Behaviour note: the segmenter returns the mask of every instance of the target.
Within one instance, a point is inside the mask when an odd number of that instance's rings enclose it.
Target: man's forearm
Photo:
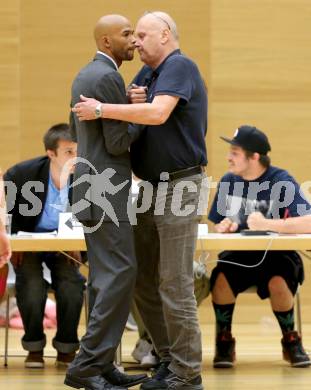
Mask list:
[[[166,118],[163,120],[164,116],[161,108],[154,104],[148,103],[139,103],[135,104],[102,104],[102,117],[108,119],[115,119],[138,124],[154,125],[158,125],[165,122]]]
[[[280,233],[290,233],[294,234],[305,233],[311,233],[311,215],[304,216],[298,217],[293,217],[286,219],[265,219],[265,229],[273,231]]]
[[[81,95],[80,97],[81,101],[76,104],[72,110],[78,117],[80,121],[85,120],[93,120],[102,117],[102,118],[119,120],[137,124],[154,125],[164,124],[176,106],[179,100],[179,97],[167,95],[160,95],[155,97],[152,103],[119,104],[114,104],[100,103],[98,100]]]

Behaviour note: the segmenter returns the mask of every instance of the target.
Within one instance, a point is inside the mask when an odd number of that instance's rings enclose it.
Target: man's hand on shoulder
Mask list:
[[[235,222],[234,222],[228,218],[224,218],[220,223],[216,224],[215,225],[215,229],[217,233],[232,233],[236,232],[238,228],[238,224]]]
[[[77,117],[78,117],[79,121],[88,120],[93,120],[98,119],[95,114],[96,107],[102,103],[93,98],[89,98],[82,95],[80,95],[81,102],[75,104],[75,105],[72,109],[73,112],[76,113]]]

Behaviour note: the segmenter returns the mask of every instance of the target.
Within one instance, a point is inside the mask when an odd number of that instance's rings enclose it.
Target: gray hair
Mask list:
[[[170,15],[164,12],[160,11],[146,11],[143,16],[149,15],[149,14],[160,20],[166,25],[168,29],[172,34],[172,35],[177,42],[179,39],[179,37],[176,23]]]

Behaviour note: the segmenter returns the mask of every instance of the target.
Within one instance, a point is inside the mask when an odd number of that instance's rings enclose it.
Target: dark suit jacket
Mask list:
[[[78,162],[75,169],[73,188],[73,212],[80,221],[92,220],[99,221],[103,215],[104,204],[100,201],[104,199],[111,204],[119,221],[128,221],[127,204],[131,182],[131,171],[129,153],[128,149],[134,136],[128,132],[128,123],[122,121],[102,119],[79,122],[77,116],[71,113],[70,126],[74,138],[78,143],[78,157],[85,159],[85,162]],[[80,101],[80,94],[97,99],[102,102],[120,104],[126,104],[127,100],[124,82],[121,76],[110,59],[97,53],[93,61],[84,67],[75,78],[72,87],[72,97],[71,106]],[[121,190],[114,194],[107,193],[107,183],[104,170],[111,168],[116,172],[109,180],[115,186],[128,181]],[[81,204],[82,208],[78,212],[75,206]],[[106,213],[104,221],[111,220]],[[81,184],[75,185],[80,178]]]
[[[18,230],[29,231],[33,231],[42,213],[46,199],[49,174],[50,161],[46,155],[19,163],[10,168],[4,175],[4,180],[15,184],[17,192],[8,183],[7,190],[7,204],[8,210],[12,215],[12,233],[16,233]]]

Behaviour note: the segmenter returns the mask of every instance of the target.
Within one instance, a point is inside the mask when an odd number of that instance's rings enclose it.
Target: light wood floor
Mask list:
[[[280,333],[267,302],[260,302],[254,294],[243,294],[239,300],[235,315],[236,320],[233,328],[233,332],[237,340],[237,361],[234,369],[216,370],[212,368],[214,328],[212,311],[209,298],[200,308],[199,312],[203,338],[204,354],[203,375],[205,390],[218,390],[227,389],[231,390],[268,388],[274,390],[295,389],[311,389],[311,368],[303,369],[292,368],[281,358]],[[46,358],[46,367],[42,370],[35,370],[25,369],[23,365],[24,357],[10,357],[8,368],[4,368],[0,360],[0,390],[50,390],[67,389],[63,384],[64,371],[54,368],[54,358]],[[127,332],[123,338],[123,360],[134,365],[130,354],[137,338],[136,332]],[[22,354],[20,343],[21,331],[10,330],[10,354]],[[311,323],[309,322],[303,325],[304,344],[307,350],[311,351]],[[55,356],[55,352],[50,346],[54,331],[47,331],[48,345],[44,353]],[[0,348],[2,353],[4,342],[4,329],[0,329]],[[84,331],[83,324],[79,330],[82,335]]]

